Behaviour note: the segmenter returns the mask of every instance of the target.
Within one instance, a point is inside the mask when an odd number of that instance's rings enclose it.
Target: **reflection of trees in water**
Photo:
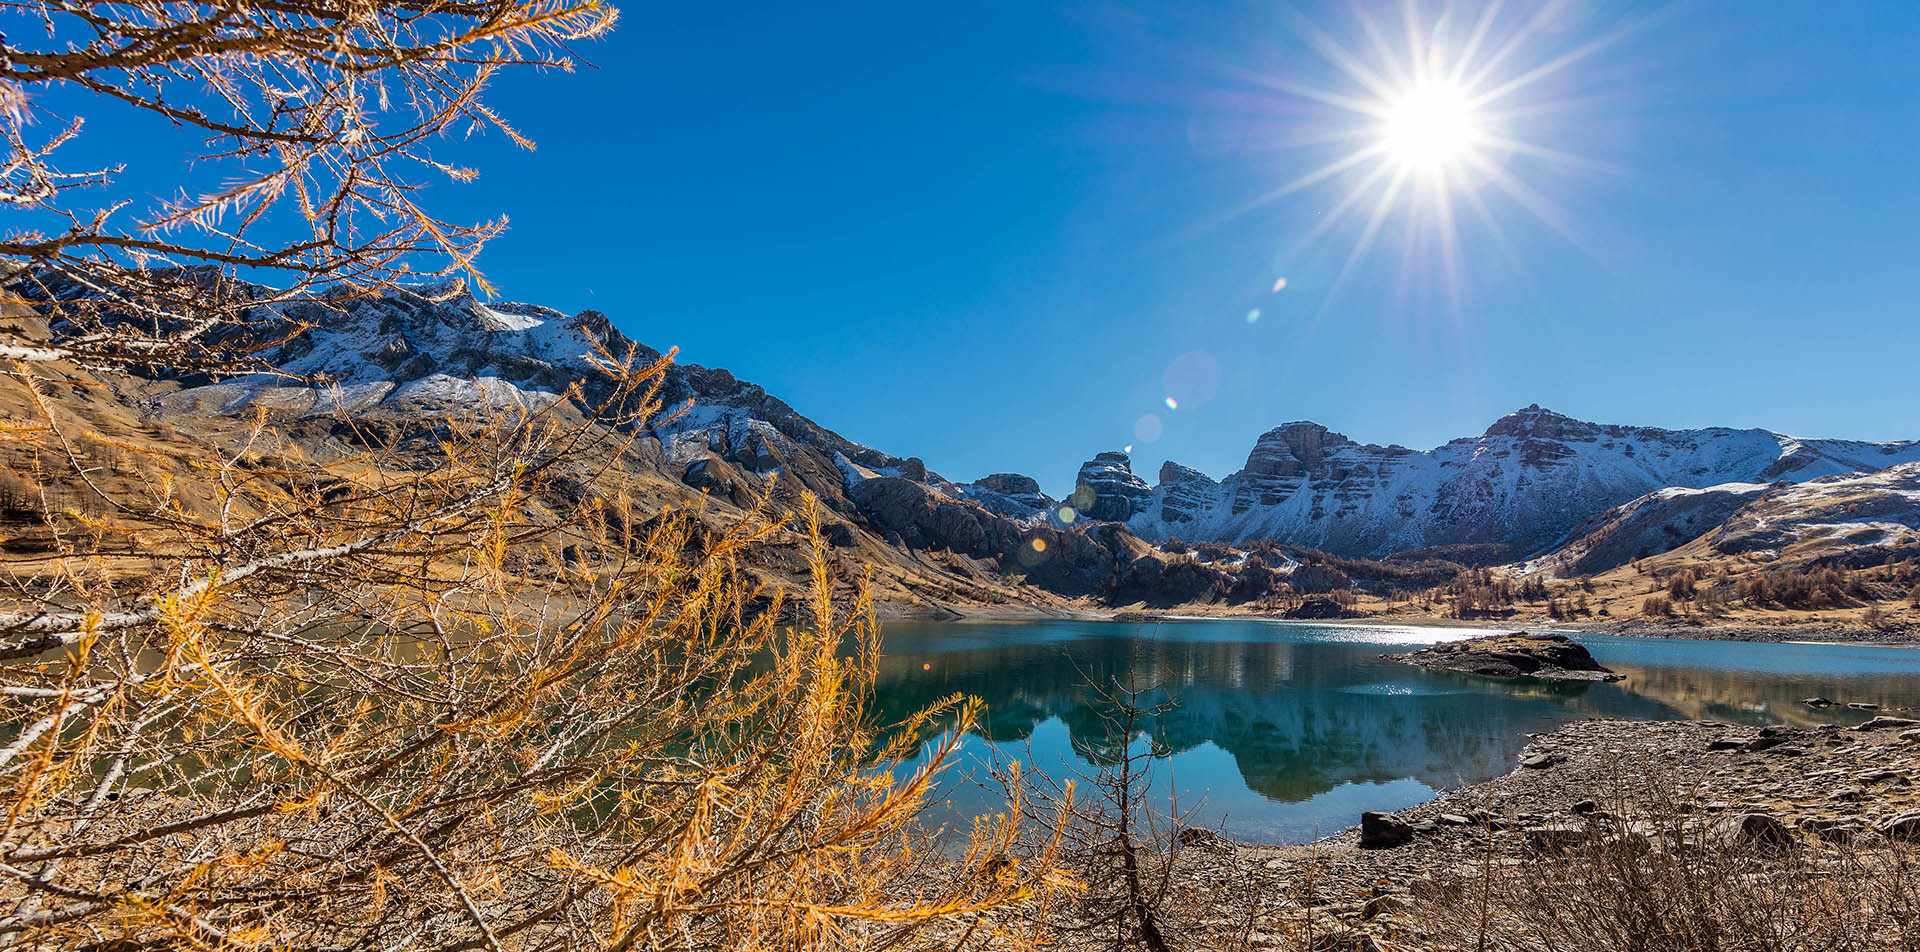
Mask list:
[[[1347,782],[1388,781],[1411,777],[1438,788],[1489,777],[1507,770],[1530,732],[1549,730],[1576,716],[1673,717],[1675,712],[1659,702],[1604,684],[1499,681],[1424,671],[1377,660],[1378,646],[1135,640],[1124,638],[1091,638],[1047,644],[1000,643],[962,650],[915,654],[910,641],[882,659],[878,698],[885,714],[901,715],[955,690],[980,696],[988,702],[987,730],[996,742],[1022,741],[1045,719],[1057,716],[1067,727],[1075,752],[1092,763],[1110,763],[1120,752],[1110,746],[1087,679],[1119,678],[1123,684],[1157,684],[1180,703],[1159,717],[1152,732],[1176,753],[1210,741],[1230,753],[1249,788],[1274,799],[1297,802]]]
[[[1668,667],[1640,667],[1615,663],[1611,667],[1627,677],[1626,688],[1671,706],[1682,718],[1755,724],[1784,723],[1801,726],[1858,721],[1870,715],[1843,709],[1819,711],[1800,703],[1805,697],[1822,696],[1842,702],[1862,701],[1895,706],[1913,704],[1917,699],[1900,691],[1901,684],[1911,685],[1911,679],[1880,676],[1842,677],[1811,675],[1788,676],[1733,670]]]

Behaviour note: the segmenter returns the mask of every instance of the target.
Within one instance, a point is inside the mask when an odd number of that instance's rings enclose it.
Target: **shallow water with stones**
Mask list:
[[[1920,650],[1889,647],[1696,641],[1573,634],[1603,664],[1627,676],[1618,683],[1554,683],[1486,678],[1397,664],[1379,656],[1482,633],[1458,628],[1220,620],[1132,623],[1040,620],[1011,622],[887,623],[876,698],[881,713],[900,717],[954,691],[978,696],[988,702],[983,733],[967,740],[960,763],[943,788],[942,810],[957,820],[999,807],[998,792],[980,785],[986,757],[1015,758],[1055,776],[1083,775],[1119,754],[1090,681],[1148,688],[1144,700],[1171,702],[1126,745],[1153,754],[1153,798],[1159,808],[1189,812],[1189,822],[1259,842],[1301,842],[1350,826],[1363,810],[1402,810],[1448,789],[1506,773],[1532,734],[1591,717],[1797,725],[1859,722],[1871,714],[1841,706],[1819,711],[1799,702],[1812,695],[1885,707],[1920,707]]]

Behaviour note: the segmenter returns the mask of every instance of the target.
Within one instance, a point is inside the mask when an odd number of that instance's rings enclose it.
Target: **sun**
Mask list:
[[[1571,173],[1617,173],[1607,162],[1556,140],[1585,145],[1579,113],[1610,101],[1576,66],[1652,21],[1630,20],[1600,31],[1568,19],[1571,4],[1517,4],[1500,0],[1400,0],[1399,15],[1374,19],[1371,4],[1355,4],[1352,24],[1323,27],[1302,16],[1291,17],[1292,33],[1315,55],[1292,58],[1281,73],[1238,72],[1273,94],[1270,108],[1288,124],[1274,133],[1271,148],[1287,154],[1288,179],[1243,205],[1237,214],[1297,193],[1308,227],[1292,229],[1281,258],[1313,257],[1337,235],[1353,234],[1352,247],[1327,284],[1329,298],[1377,245],[1400,253],[1403,284],[1444,288],[1452,297],[1462,285],[1461,258],[1466,250],[1500,252],[1524,270],[1523,242],[1507,232],[1519,211],[1574,245],[1584,245],[1553,194],[1575,183]]]
[[[1380,125],[1380,144],[1389,158],[1404,169],[1432,174],[1444,173],[1471,162],[1483,135],[1483,122],[1468,90],[1459,85],[1440,79],[1423,79],[1386,102]]]

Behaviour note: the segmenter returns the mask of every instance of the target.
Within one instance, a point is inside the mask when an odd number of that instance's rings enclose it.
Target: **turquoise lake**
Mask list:
[[[1120,679],[1172,704],[1126,744],[1131,750],[1153,750],[1157,800],[1191,812],[1190,821],[1260,842],[1303,842],[1354,824],[1362,811],[1404,809],[1444,790],[1506,773],[1532,734],[1589,717],[1707,720],[1756,725],[1854,723],[1870,715],[1848,709],[1816,711],[1799,702],[1810,696],[1899,707],[1920,706],[1920,649],[1859,646],[1743,643],[1587,635],[1571,632],[1603,664],[1627,676],[1618,684],[1554,683],[1494,679],[1414,668],[1379,657],[1479,633],[1462,629],[1208,620],[1138,624],[1072,621],[929,623],[887,623],[876,701],[883,715],[901,716],[955,691],[987,701],[985,736],[970,738],[943,794],[954,819],[996,808],[998,795],[977,783],[983,757],[1013,757],[1057,777],[1083,773],[1115,757],[1120,741],[1106,725],[1090,683]]]

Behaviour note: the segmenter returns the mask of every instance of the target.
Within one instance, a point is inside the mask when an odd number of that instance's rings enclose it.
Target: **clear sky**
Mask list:
[[[1382,76],[1411,55],[1399,4],[982,0],[969,3],[628,3],[616,36],[580,50],[596,66],[571,75],[514,75],[490,100],[540,146],[518,153],[496,135],[446,148],[484,172],[476,184],[435,186],[432,204],[454,219],[508,213],[513,227],[481,261],[506,298],[605,311],[632,337],[759,383],[826,427],[960,479],[1017,470],[1064,494],[1080,460],[1127,444],[1148,481],[1167,457],[1221,476],[1239,467],[1258,433],[1288,420],[1313,419],[1363,441],[1432,447],[1533,402],[1595,421],[1673,426],[1734,425],[1870,440],[1920,436],[1920,2],[1545,3],[1511,0],[1489,23],[1475,67],[1512,41],[1476,91],[1524,81],[1482,108],[1503,142],[1475,149],[1490,173],[1462,173],[1451,188],[1411,183],[1365,238],[1387,180],[1366,181],[1376,158],[1268,201],[1257,201],[1378,137],[1323,94],[1376,100],[1315,35]],[[1483,4],[1421,5],[1415,30],[1442,59],[1458,59],[1484,13]],[[1444,192],[1457,221],[1442,231],[1433,211]]]

